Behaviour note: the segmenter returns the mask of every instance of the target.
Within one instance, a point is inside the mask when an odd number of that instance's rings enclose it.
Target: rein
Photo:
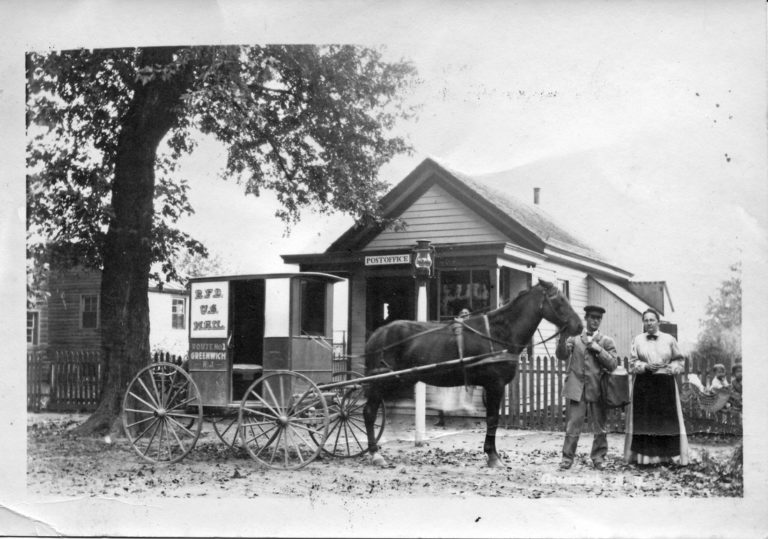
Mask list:
[[[502,341],[480,332],[476,329],[469,326],[462,320],[456,320],[455,323],[458,323],[470,331],[491,342],[501,345],[506,348],[509,348],[508,343]],[[562,334],[566,326],[564,325],[558,329],[558,331],[549,337],[531,345],[536,346],[547,342]],[[524,347],[528,346],[527,342],[522,344],[517,344],[515,345]],[[486,319],[487,319],[487,315],[483,315]],[[541,337],[541,333],[539,330],[539,334]]]
[[[431,328],[409,336],[405,338],[368,353],[369,354],[383,354],[384,351],[410,341],[418,337],[431,333],[453,327],[457,324],[465,328],[491,343],[497,344],[502,346],[505,351],[511,348],[508,343],[495,338],[491,337],[489,323],[487,314],[483,314],[485,328],[489,333],[485,334],[474,328],[467,325],[463,319],[456,319],[451,322]],[[565,330],[568,322],[560,320],[563,324],[557,328],[559,330],[549,337],[531,345],[537,346],[545,343],[561,335]],[[557,311],[552,304],[551,297],[556,297],[556,293],[550,296],[546,293],[538,310],[543,310],[543,301],[545,300],[555,315],[557,315]],[[516,347],[520,347],[524,348],[530,345],[526,343],[519,344],[511,343]],[[365,357],[365,353],[347,357],[354,358]],[[380,361],[388,368],[392,368],[382,360]],[[540,338],[542,333],[537,328]],[[463,355],[461,349],[459,355]],[[493,351],[493,346],[491,345],[491,351]]]

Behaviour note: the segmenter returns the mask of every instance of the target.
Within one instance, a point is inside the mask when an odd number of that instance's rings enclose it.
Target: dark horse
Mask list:
[[[405,373],[401,376],[374,381],[366,385],[366,402],[364,413],[369,451],[375,464],[384,466],[386,462],[378,451],[374,429],[374,422],[383,397],[398,389],[421,381],[433,386],[452,387],[466,384],[481,386],[485,389],[487,431],[484,444],[489,466],[494,467],[502,463],[494,445],[499,416],[499,410],[505,386],[514,378],[517,368],[517,355],[528,346],[542,318],[551,322],[559,328],[559,339],[582,332],[582,323],[565,296],[551,283],[540,280],[537,285],[521,293],[512,301],[484,315],[472,316],[454,324],[398,320],[377,329],[366,343],[366,376],[388,371],[400,371],[459,358],[486,355],[506,349],[511,356],[495,356],[502,361],[484,360],[477,365],[437,367],[433,372]],[[461,326],[461,338],[456,333],[457,326]]]

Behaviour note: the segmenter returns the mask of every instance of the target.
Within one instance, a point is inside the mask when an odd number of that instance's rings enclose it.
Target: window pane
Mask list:
[[[464,271],[445,271],[440,274],[441,283],[440,316],[443,320],[457,317],[462,308],[466,308],[473,312],[487,310],[490,306],[490,270],[466,270]]]
[[[487,310],[490,306],[490,272],[487,270],[472,270],[471,306],[470,310],[473,312]]]
[[[458,315],[462,308],[467,308],[471,310],[471,271],[446,271],[440,273],[441,285],[440,314],[441,319],[452,318]]]
[[[83,295],[81,298],[81,327],[84,329],[94,329],[98,327],[98,295]]]
[[[307,280],[302,280],[300,286],[301,303],[300,324],[300,335],[308,335],[323,336],[325,332],[326,283],[322,282]]]
[[[36,345],[38,344],[38,312],[27,312],[27,344]]]
[[[185,299],[172,299],[172,328],[177,329],[185,329]]]

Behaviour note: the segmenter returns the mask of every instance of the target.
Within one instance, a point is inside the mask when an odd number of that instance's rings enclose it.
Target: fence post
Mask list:
[[[520,428],[520,412],[519,408],[520,402],[520,388],[521,372],[522,366],[520,357],[518,357],[518,368],[515,376],[511,382],[510,401],[510,410],[511,424],[516,428]]]

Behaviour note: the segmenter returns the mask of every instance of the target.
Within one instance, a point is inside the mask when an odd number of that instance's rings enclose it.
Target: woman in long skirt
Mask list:
[[[659,331],[660,318],[657,311],[650,309],[642,313],[644,332],[633,339],[631,354],[630,369],[634,376],[631,403],[627,412],[627,424],[625,444],[625,461],[644,465],[670,462],[681,465],[688,465],[688,445],[677,384],[674,375],[684,372],[683,357],[674,336]]]

